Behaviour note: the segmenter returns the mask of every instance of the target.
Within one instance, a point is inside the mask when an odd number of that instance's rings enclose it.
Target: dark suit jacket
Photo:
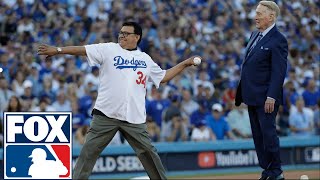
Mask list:
[[[265,101],[267,97],[271,97],[275,99],[277,105],[283,104],[283,83],[285,78],[287,67],[288,44],[286,39],[278,30],[276,26],[274,26],[256,45],[249,55],[248,52],[251,46],[258,35],[258,30],[252,33],[248,44],[246,50],[245,58],[242,65],[241,78],[238,87],[237,86],[236,100],[235,104],[238,106],[243,102],[248,105],[257,106],[264,105]]]

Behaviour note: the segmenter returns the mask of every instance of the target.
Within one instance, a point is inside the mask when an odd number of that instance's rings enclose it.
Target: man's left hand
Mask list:
[[[265,113],[272,113],[274,111],[275,99],[271,98],[268,97],[265,102],[265,107],[264,105]]]

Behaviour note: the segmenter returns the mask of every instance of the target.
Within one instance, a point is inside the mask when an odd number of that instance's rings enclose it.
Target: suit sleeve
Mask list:
[[[288,45],[287,40],[282,36],[277,43],[277,44],[273,49],[272,47],[271,64],[271,75],[270,84],[268,89],[267,96],[275,99],[279,99],[282,88],[286,74],[287,68],[287,67]]]

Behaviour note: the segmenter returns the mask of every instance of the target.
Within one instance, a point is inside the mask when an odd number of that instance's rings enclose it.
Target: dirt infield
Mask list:
[[[213,176],[215,175],[209,176],[200,176],[196,177],[182,178],[185,179],[248,179],[246,180],[253,179],[258,179],[260,178],[260,174],[255,173],[251,173],[249,174],[231,175],[223,175]],[[300,179],[301,175],[306,175],[310,178],[308,179],[320,179],[320,170],[305,170],[303,171],[288,171],[284,172],[285,179]],[[182,179],[181,177],[180,179]]]

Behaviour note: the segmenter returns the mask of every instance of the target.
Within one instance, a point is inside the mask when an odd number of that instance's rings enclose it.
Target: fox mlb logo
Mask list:
[[[4,179],[71,179],[72,175],[72,127],[72,116],[71,112],[4,112]]]

